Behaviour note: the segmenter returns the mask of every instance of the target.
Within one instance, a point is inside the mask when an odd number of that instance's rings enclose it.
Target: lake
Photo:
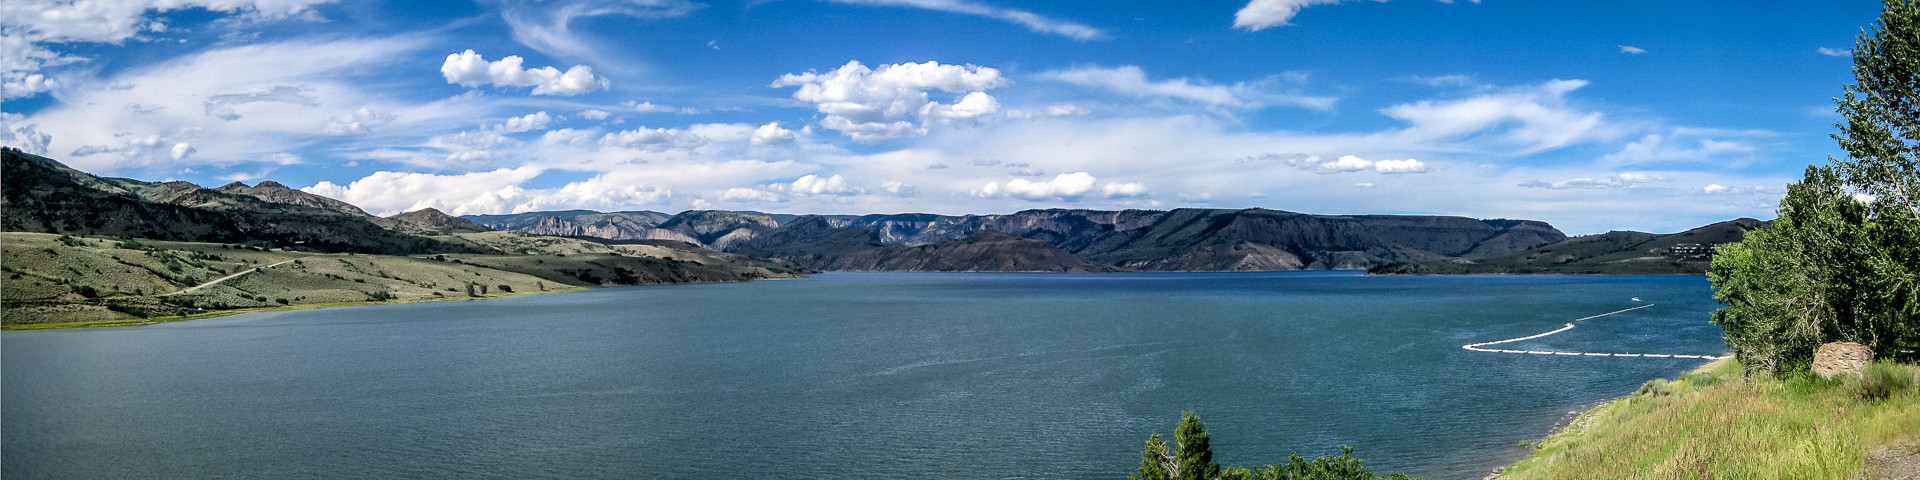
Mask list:
[[[1373,277],[1349,273],[1018,274],[829,273],[807,280],[608,289],[484,300],[261,313],[137,327],[0,334],[0,476],[7,478],[477,478],[1116,479],[1131,473],[1150,432],[1170,433],[1185,409],[1200,414],[1210,429],[1216,461],[1242,467],[1283,461],[1290,450],[1311,457],[1351,444],[1370,468],[1438,479],[1475,479],[1526,454],[1519,441],[1541,438],[1568,413],[1631,392],[1648,379],[1683,373],[1703,360],[1522,355],[1466,351],[1460,345],[1542,333],[1579,318],[1652,303],[1650,307],[1581,322],[1577,329],[1499,348],[1716,354],[1726,351],[1708,313],[1717,307],[1704,277],[1477,276]]]

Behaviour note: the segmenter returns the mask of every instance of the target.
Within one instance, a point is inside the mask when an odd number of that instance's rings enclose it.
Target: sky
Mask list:
[[[988,214],[1039,208],[1145,209],[1257,207],[1316,214],[1427,214],[1544,220],[1572,235],[1627,230],[1671,232],[1738,217],[1770,218],[1785,190],[1809,166],[1836,154],[1833,100],[1852,79],[1850,47],[1880,9],[1875,1],[1238,0],[1234,1],[762,0],[333,1],[329,0],[8,0],[0,3],[0,142],[100,175],[218,185],[271,180],[387,215],[429,207],[458,215],[575,209],[679,211],[697,209],[833,214],[905,213]]]

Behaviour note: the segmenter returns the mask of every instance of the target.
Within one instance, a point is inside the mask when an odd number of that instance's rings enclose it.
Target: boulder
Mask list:
[[[1874,354],[1871,349],[1861,344],[1849,342],[1836,342],[1822,345],[1817,349],[1812,366],[1812,371],[1823,378],[1830,378],[1842,374],[1860,375],[1868,364],[1872,362]]]

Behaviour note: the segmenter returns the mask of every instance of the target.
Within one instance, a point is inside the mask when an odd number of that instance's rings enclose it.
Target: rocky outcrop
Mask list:
[[[829,228],[809,228],[805,234],[789,231],[788,241],[806,235],[803,241],[773,242],[767,248],[754,251],[755,255],[817,270],[854,271],[998,272],[1052,272],[1075,273],[1119,271],[1113,267],[1090,262],[1066,252],[1044,241],[1021,238],[993,231],[983,231],[965,238],[915,246],[879,242],[884,233],[874,227]],[[827,226],[833,222],[826,219],[800,219],[791,224]],[[754,240],[762,244],[766,237]]]
[[[287,187],[279,183],[267,180],[250,187],[240,182],[234,182],[216,189],[222,192],[250,196],[267,202],[296,205],[330,210],[344,213],[364,216],[368,214],[358,207],[348,203],[323,196],[309,193]]]
[[[1837,375],[1860,375],[1873,360],[1874,354],[1870,348],[1857,343],[1847,342],[1837,342],[1821,345],[1816,351],[1811,370],[1822,378],[1831,378]]]
[[[436,233],[479,233],[493,230],[485,226],[459,217],[452,216],[431,207],[394,215],[387,218],[396,222],[422,231]]]

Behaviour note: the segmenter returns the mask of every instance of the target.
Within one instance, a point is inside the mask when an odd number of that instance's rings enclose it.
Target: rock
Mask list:
[[[1874,355],[1871,349],[1861,344],[1849,342],[1836,342],[1822,345],[1817,349],[1811,370],[1823,378],[1830,378],[1840,374],[1860,375],[1866,366],[1872,362]]]

